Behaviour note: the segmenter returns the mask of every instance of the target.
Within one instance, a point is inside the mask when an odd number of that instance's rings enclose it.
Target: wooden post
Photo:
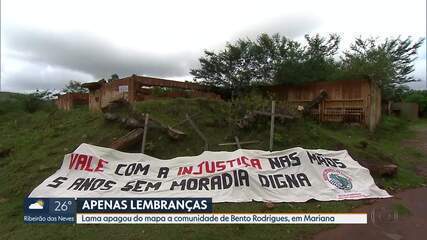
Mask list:
[[[142,128],[136,128],[125,135],[114,141],[110,144],[110,148],[118,150],[125,150],[132,146],[139,143],[139,141],[143,135],[144,129]]]
[[[239,145],[251,144],[255,143],[259,143],[259,141],[258,140],[255,140],[251,141],[244,141],[240,142],[239,140]],[[228,143],[221,143],[217,145],[219,146],[228,146],[237,145],[236,142],[230,142]]]
[[[188,120],[188,118],[187,118],[169,127],[173,128],[177,127],[187,122]],[[202,113],[200,112],[193,114],[190,116],[191,119],[196,117]]]
[[[209,150],[208,149],[208,142],[206,138],[196,125],[188,114],[186,114],[186,117],[188,121],[192,127],[203,140],[205,144],[205,151]]]
[[[391,108],[392,102],[390,99],[387,103],[387,115],[391,115]]]
[[[377,111],[381,110],[377,108],[378,101],[380,101],[377,96],[377,92],[376,89],[378,88],[376,84],[376,83],[371,80],[370,82],[369,89],[369,99],[370,97],[369,106],[369,113],[368,111],[369,117],[369,130],[372,132],[374,132],[377,122]]]
[[[147,113],[146,112],[145,117],[144,127],[143,136],[141,149],[141,153],[144,153],[145,149],[146,140],[146,136],[148,128],[149,114]]]
[[[321,109],[320,112],[321,110],[320,118],[320,122],[323,122],[324,120],[324,109],[325,111],[324,104],[325,104],[323,100],[320,104],[319,108]]]
[[[239,139],[236,135],[235,137],[236,144],[239,150],[240,148],[241,150],[241,147]]]
[[[271,120],[270,137],[270,143],[269,150],[272,151],[273,151],[274,134],[274,128],[275,112],[275,102],[273,99],[272,103],[271,112]]]

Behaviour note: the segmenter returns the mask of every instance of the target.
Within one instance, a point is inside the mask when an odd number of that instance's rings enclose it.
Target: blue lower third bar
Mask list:
[[[77,201],[77,213],[210,213],[213,211],[211,198],[79,198]]]

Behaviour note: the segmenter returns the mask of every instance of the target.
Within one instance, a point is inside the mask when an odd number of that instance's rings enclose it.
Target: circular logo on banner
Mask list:
[[[339,189],[349,191],[347,190],[351,190],[353,186],[352,183],[351,178],[347,176],[343,173],[341,171],[329,168],[330,169],[325,169],[323,172],[323,177],[325,181],[327,181],[334,186]]]

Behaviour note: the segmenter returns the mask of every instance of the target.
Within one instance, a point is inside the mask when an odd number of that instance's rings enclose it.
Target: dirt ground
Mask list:
[[[333,239],[344,239],[349,240],[356,239],[371,240],[369,239],[382,240],[400,240],[425,239],[427,235],[427,187],[407,190],[396,194],[390,199],[372,200],[372,204],[355,209],[354,212],[364,212],[368,213],[368,224],[364,225],[341,225],[336,228],[319,233],[313,237],[314,240]],[[410,145],[427,154],[427,128],[417,129],[417,134],[414,139],[406,140],[401,144]],[[419,174],[427,177],[427,165],[423,165],[417,169]]]
[[[426,154],[427,154],[427,128],[420,128],[422,129],[417,129],[417,134],[415,138],[406,140],[402,144],[409,145],[416,147],[419,150]]]
[[[412,146],[416,148],[420,151],[427,155],[427,128],[417,129],[417,134],[415,138],[413,139],[409,139],[404,141],[403,144],[408,146]],[[423,164],[418,166],[416,170],[418,175],[421,175],[427,178],[427,162]]]

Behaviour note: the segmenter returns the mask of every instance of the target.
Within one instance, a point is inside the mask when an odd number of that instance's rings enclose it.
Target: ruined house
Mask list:
[[[415,120],[418,119],[419,115],[419,106],[417,103],[403,102],[396,102],[390,104],[390,108],[389,112],[393,115],[401,117],[405,119],[411,120]]]
[[[75,105],[87,105],[89,101],[89,94],[85,93],[68,93],[61,95],[57,95],[58,98],[55,101],[55,103],[59,109],[65,110],[68,111],[72,109]]]
[[[304,106],[312,101],[319,96],[322,91],[326,91],[327,97],[309,111],[312,116],[319,121],[332,122],[356,122],[367,126],[370,130],[374,129],[380,120],[381,114],[381,91],[377,84],[369,80],[342,80],[338,81],[334,81],[314,82],[301,85],[278,85],[269,87],[269,91],[278,97],[277,98],[295,106]]]
[[[159,98],[193,97],[204,97],[214,99],[220,98],[218,95],[208,91],[202,86],[196,83],[184,82],[163,79],[143,76],[132,75],[132,76],[110,81],[108,82],[104,80],[82,84],[82,87],[89,88],[89,109],[92,111],[99,111],[113,101],[120,99],[124,99],[131,103],[133,102]]]

